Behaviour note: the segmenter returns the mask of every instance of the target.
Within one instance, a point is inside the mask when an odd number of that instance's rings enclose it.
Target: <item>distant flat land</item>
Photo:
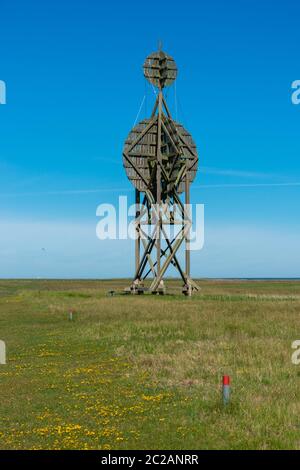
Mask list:
[[[122,291],[130,282],[125,280],[95,281],[0,280],[0,339],[7,343],[7,365],[0,365],[0,449],[300,449],[300,366],[291,364],[292,342],[300,338],[300,281],[199,280],[201,291],[190,299],[180,295],[180,282],[168,281],[169,295],[163,296],[144,295],[138,296],[122,295]],[[232,382],[232,397],[230,406],[224,408],[221,401],[221,380],[223,374],[230,374]],[[106,294],[114,289],[120,293],[112,297]],[[68,319],[70,310],[74,311],[72,320]]]

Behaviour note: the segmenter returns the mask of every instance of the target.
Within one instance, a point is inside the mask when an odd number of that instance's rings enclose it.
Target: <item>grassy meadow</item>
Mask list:
[[[291,363],[291,343],[300,337],[300,281],[199,281],[202,290],[190,299],[180,295],[180,283],[168,281],[169,293],[165,296],[142,295],[138,296],[122,295],[122,291],[130,282],[123,280],[103,281],[85,281],[1,280],[0,285],[0,339],[5,341],[7,349],[7,365],[0,365],[0,449],[300,449],[300,367]],[[224,408],[221,399],[221,382],[223,374],[230,374],[232,382],[231,404]],[[111,297],[106,294],[112,288],[120,294]],[[70,309],[74,311],[72,322],[69,318]]]

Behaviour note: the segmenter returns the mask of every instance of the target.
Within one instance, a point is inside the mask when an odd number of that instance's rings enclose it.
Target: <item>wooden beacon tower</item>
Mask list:
[[[191,221],[187,207],[190,203],[190,186],[196,175],[198,163],[197,149],[191,135],[186,131],[184,127],[173,119],[169,110],[164,94],[164,88],[172,84],[177,76],[177,68],[174,60],[161,50],[148,56],[144,64],[144,74],[147,80],[157,88],[155,104],[150,118],[139,122],[131,131],[126,139],[123,151],[123,163],[127,176],[135,187],[136,215],[135,226],[136,230],[135,253],[135,273],[130,292],[135,294],[147,291],[161,294],[165,293],[164,276],[171,263],[177,270],[183,281],[183,293],[190,296],[193,290],[198,290],[196,283],[190,278],[190,259],[189,240]],[[177,256],[180,247],[185,240],[185,268],[181,266]],[[144,280],[151,276],[152,280],[149,288],[144,288]],[[174,234],[170,236],[167,226],[172,227]],[[184,193],[185,199],[184,204],[179,196]]]

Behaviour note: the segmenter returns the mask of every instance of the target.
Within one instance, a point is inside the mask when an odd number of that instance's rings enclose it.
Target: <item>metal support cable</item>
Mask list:
[[[146,98],[146,95],[144,95],[144,96],[141,103],[140,107],[135,120],[134,123],[133,127],[135,127],[139,118],[141,112]]]

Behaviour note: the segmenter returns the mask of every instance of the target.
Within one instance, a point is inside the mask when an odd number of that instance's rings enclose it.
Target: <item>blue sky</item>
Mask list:
[[[291,83],[300,78],[299,45],[300,41],[299,2],[290,0],[284,2],[236,0],[206,2],[192,1],[117,1],[105,2],[93,0],[30,1],[2,0],[0,8],[0,77],[7,85],[7,105],[0,105],[0,277],[96,277],[131,276],[133,269],[133,241],[101,241],[96,238],[96,208],[101,202],[115,203],[120,193],[133,198],[133,191],[122,167],[121,152],[124,140],[135,120],[144,95],[146,99],[140,117],[148,115],[155,95],[145,81],[141,67],[146,56],[157,48],[158,41],[162,40],[164,49],[175,58],[179,69],[177,84],[178,118],[193,135],[198,147],[200,168],[192,192],[193,202],[205,204],[205,248],[192,256],[192,272],[194,276],[236,277],[299,277],[300,263],[300,107],[291,103]],[[175,113],[175,86],[168,88],[168,102]]]

